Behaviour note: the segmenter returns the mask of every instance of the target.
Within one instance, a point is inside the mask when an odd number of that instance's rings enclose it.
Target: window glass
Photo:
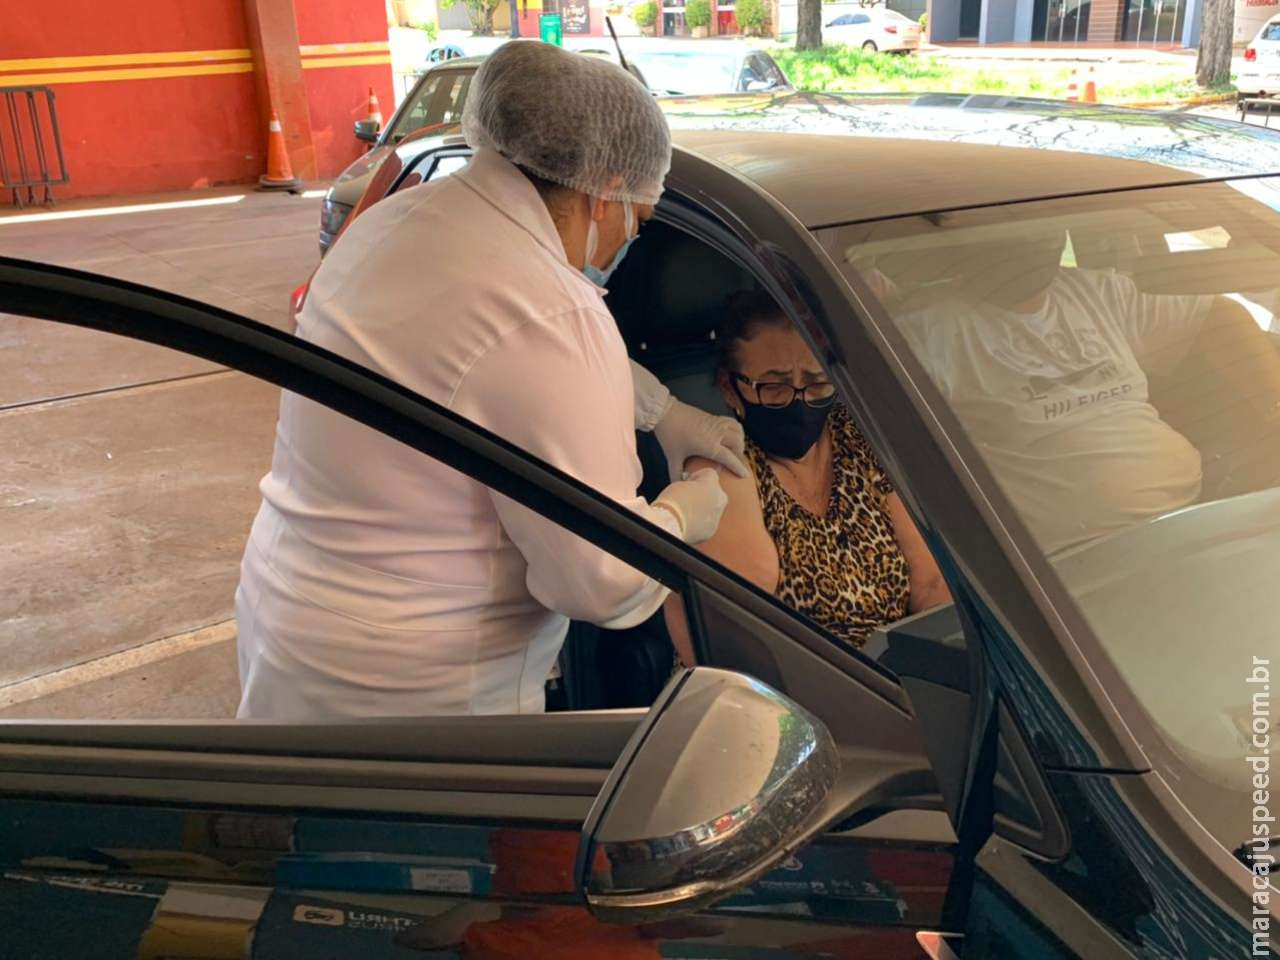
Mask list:
[[[1280,40],[1280,22],[1274,22],[1266,25],[1260,35],[1260,40],[1275,41]]]
[[[730,502],[718,532],[698,548],[819,626],[847,650],[863,649],[873,632],[914,612],[950,601],[944,584],[879,459],[837,399],[830,377],[785,312],[771,297],[756,290],[753,276],[713,248],[668,226],[649,225],[611,284],[610,306],[635,357],[680,399],[707,412],[741,418],[747,435],[747,476],[739,478],[721,469],[719,476]],[[697,459],[673,467],[688,473],[710,465]]]
[[[757,60],[763,78],[768,81],[779,87],[788,85],[788,80],[772,57],[760,56]]]
[[[737,57],[706,54],[693,55],[676,52],[639,52],[629,56],[646,78],[649,88],[656,93],[670,95],[691,95],[735,92]]]
[[[465,96],[464,85],[459,84],[460,76],[458,71],[442,71],[428,79],[419,89],[417,94],[410,102],[397,122],[392,134],[392,142],[397,142],[410,133],[420,128],[445,122],[455,109],[454,100]],[[462,109],[459,101],[457,110]]]
[[[448,155],[438,159],[432,168],[430,179],[438,179],[463,169],[469,161],[470,156]]]
[[[461,123],[465,101],[473,74],[466,74],[458,78],[451,88],[449,103],[444,112],[442,122],[451,123]]]
[[[1268,180],[1205,184],[897,219],[829,231],[825,239],[842,263],[876,291],[917,363],[933,382],[1017,515],[1112,661],[1192,773],[1178,779],[1204,785],[1205,814],[1232,848],[1244,839],[1213,790],[1248,790],[1250,691],[1245,683],[1254,657],[1275,651],[1273,582],[1280,573],[1280,286],[1280,196]]]
[[[237,714],[304,721],[373,715],[527,711],[542,709],[644,706],[662,689],[674,663],[661,609],[666,594],[635,569],[425,455],[314,403],[254,378],[175,351],[74,327],[0,313],[0,365],[14,374],[0,379],[0,494],[4,507],[0,613],[0,719],[230,719]],[[226,289],[204,291],[223,305],[286,327],[288,280],[279,277],[261,304]],[[299,332],[336,347],[304,307]]]

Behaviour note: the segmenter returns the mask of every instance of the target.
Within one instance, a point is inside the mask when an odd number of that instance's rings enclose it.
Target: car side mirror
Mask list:
[[[840,767],[835,741],[821,721],[778,692],[747,676],[719,669],[697,668],[679,673],[668,684],[620,756],[584,825],[576,878],[592,913],[608,923],[645,923],[701,909],[741,889],[778,864],[826,824],[823,816]]]
[[[749,81],[746,85],[746,92],[762,92],[774,89],[777,85],[774,81],[758,79]]]
[[[354,126],[354,134],[357,140],[371,143],[375,143],[379,137],[380,131],[380,125],[375,121],[366,119],[355,121]]]

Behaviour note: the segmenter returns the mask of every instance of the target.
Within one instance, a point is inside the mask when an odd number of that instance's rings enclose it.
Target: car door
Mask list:
[[[645,711],[350,722],[317,726],[223,721],[176,724],[11,719],[0,722],[0,856],[5,955],[74,957],[346,955],[401,957],[461,944],[480,956],[687,956],[692,957],[917,956],[916,931],[957,926],[943,911],[953,874],[953,844],[903,691],[886,669],[840,650],[788,610],[572,480],[392,382],[276,330],[180,297],[75,271],[6,259],[0,265],[0,307],[10,314],[99,331],[176,350],[286,388],[478,478],[682,591],[695,614],[695,639],[708,661],[743,667],[784,688],[835,724],[845,770],[832,802],[838,821],[829,835],[799,852],[777,872],[700,918],[640,928],[600,924],[585,912],[571,869],[584,816]]]
[[[1174,536],[1146,555],[1133,547],[1158,530],[1179,530],[1270,493],[1265,488],[1208,495],[1210,471],[1224,455],[1204,456],[1206,502],[1139,522],[1054,552],[1043,546],[996,460],[978,453],[972,430],[942,388],[939,360],[922,346],[921,330],[949,331],[962,298],[929,300],[938,313],[909,313],[913,292],[900,284],[943,263],[948,243],[961,245],[969,235],[940,233],[941,216],[930,214],[820,230],[816,240],[836,266],[828,286],[818,265],[808,266],[814,315],[851,319],[822,326],[846,361],[847,384],[901,476],[918,478],[910,493],[936,557],[952,567],[968,667],[967,683],[958,688],[941,674],[947,645],[925,642],[899,671],[920,721],[960,839],[960,859],[969,873],[968,947],[986,955],[1158,957],[1276,955],[1264,936],[1274,924],[1274,900],[1244,847],[1250,803],[1266,805],[1246,759],[1263,742],[1230,732],[1243,710],[1214,696],[1225,685],[1264,682],[1268,655],[1243,651],[1245,624],[1222,628],[1212,655],[1191,666],[1185,653],[1156,674],[1154,660],[1171,657],[1178,641],[1200,650],[1202,619],[1230,619],[1243,605],[1237,590],[1248,578],[1222,571],[1216,590],[1200,595],[1201,580],[1183,582],[1157,599],[1135,579],[1107,596],[1128,618],[1102,620],[1094,591],[1110,568],[1135,577],[1194,552]],[[1156,211],[1237,236],[1274,231],[1273,207],[1256,203],[1253,190],[1208,183],[1097,199],[1081,197],[946,214],[947,229],[1016,225],[1021,243],[1037,222],[1072,211],[1071,238],[1114,245],[1123,228]],[[1188,725],[1219,736],[1217,752],[1239,749],[1239,760],[1207,771],[1203,746],[1193,755],[1156,715],[1175,689],[1178,716],[1199,718]],[[1130,271],[1146,284],[1141,302],[1171,309],[1188,288],[1108,253],[1091,258],[1088,269]],[[1224,256],[1201,274],[1194,291],[1234,302],[1241,279]],[[1196,367],[1185,382],[1195,385],[1195,409],[1229,406],[1233,385]],[[933,252],[873,242],[914,224],[943,241]],[[1247,433],[1248,420],[1227,418],[1256,461],[1276,449],[1270,432]],[[1238,324],[1237,357],[1266,361],[1253,320]],[[1083,524],[1087,499],[1055,498],[1050,514]],[[1167,617],[1177,594],[1207,596],[1206,610]],[[1260,522],[1250,530],[1214,530],[1214,542],[1267,534],[1275,527]],[[975,258],[964,262],[973,275],[998,276],[999,264]],[[939,719],[953,701],[952,732]],[[1160,403],[1169,417],[1178,406],[1168,394]],[[1057,410],[1050,404],[1033,408],[1050,420]],[[1067,257],[1059,274],[1082,269]],[[1162,229],[1176,239],[1181,221]],[[795,246],[798,261],[815,253]]]

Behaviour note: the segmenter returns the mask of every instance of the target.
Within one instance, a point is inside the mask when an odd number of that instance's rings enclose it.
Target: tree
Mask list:
[[[745,34],[752,36],[764,36],[768,25],[768,13],[763,0],[737,0],[735,7],[735,13],[738,24]]]
[[[821,11],[821,0],[798,0],[798,21],[797,26],[796,49],[801,51],[812,50],[820,50],[822,46],[821,27],[822,18]]]
[[[686,24],[693,29],[708,27],[711,23],[712,15],[710,0],[686,0],[684,11]]]
[[[462,3],[466,9],[475,35],[484,36],[491,36],[495,30],[493,22],[495,11],[503,0],[440,0],[442,6],[447,9],[451,8],[458,3]]]
[[[1234,23],[1234,0],[1205,0],[1199,48],[1196,67],[1196,82],[1203,87],[1216,87],[1228,84],[1230,77]]]

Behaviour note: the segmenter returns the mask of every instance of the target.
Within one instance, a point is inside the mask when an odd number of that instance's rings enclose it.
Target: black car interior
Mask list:
[[[726,297],[754,286],[750,273],[711,247],[670,224],[651,220],[611,279],[607,303],[618,323],[631,356],[661,379],[679,399],[715,414],[729,414],[714,381],[717,346],[714,335]],[[649,705],[665,685],[674,665],[674,651],[661,610],[642,625],[624,630],[607,630],[582,622],[573,622],[561,658],[561,678],[552,684],[548,709],[600,709]],[[652,433],[637,433],[637,446],[644,472],[640,493],[652,501],[669,482],[669,465]]]

